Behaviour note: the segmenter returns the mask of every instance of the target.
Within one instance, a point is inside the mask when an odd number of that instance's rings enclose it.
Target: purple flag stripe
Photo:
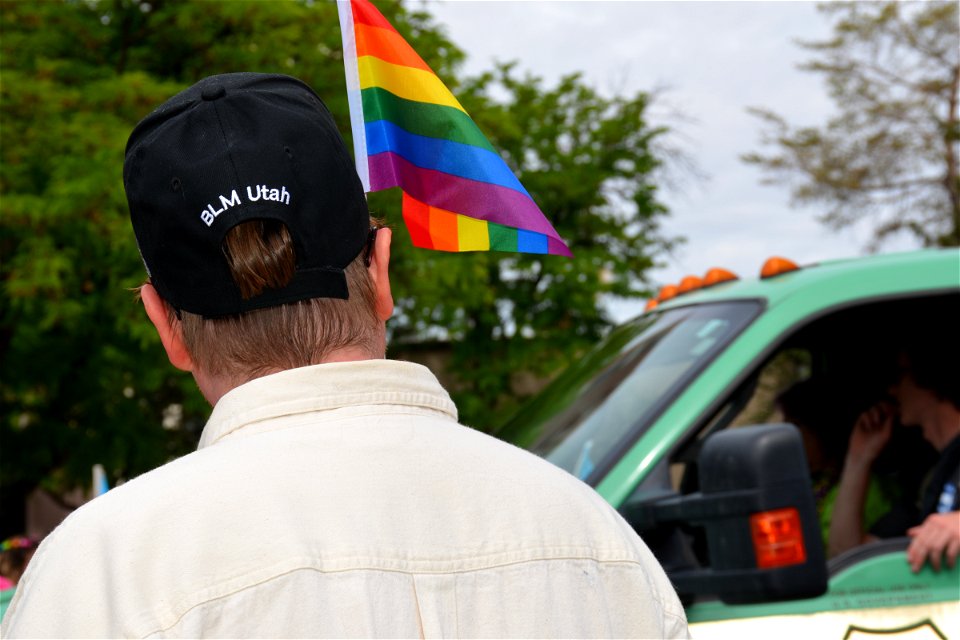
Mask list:
[[[398,186],[417,200],[441,209],[498,224],[539,232],[562,243],[557,233],[531,198],[512,189],[459,177],[433,170],[418,167],[391,151],[368,156],[372,192]],[[561,251],[558,243],[550,242],[550,253],[554,253],[554,247],[558,255],[571,255],[569,250]]]

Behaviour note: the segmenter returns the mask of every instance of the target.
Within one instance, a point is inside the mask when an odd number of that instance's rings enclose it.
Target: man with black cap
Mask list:
[[[669,582],[648,549],[614,510],[583,484],[533,455],[457,424],[455,406],[430,372],[419,365],[386,360],[384,324],[393,310],[388,274],[391,232],[371,224],[362,187],[330,114],[311,89],[293,77],[232,73],[205,79],[166,102],[138,125],[129,139],[123,176],[135,234],[150,280],[140,295],[172,364],[191,373],[214,408],[197,451],[114,489],[74,513],[42,543],[4,620],[3,636],[220,636],[299,637],[303,636],[686,637],[684,612]]]

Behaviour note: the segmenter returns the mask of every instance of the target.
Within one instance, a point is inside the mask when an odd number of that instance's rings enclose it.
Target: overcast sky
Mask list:
[[[830,34],[830,25],[811,2],[601,2],[425,0],[425,7],[447,30],[449,38],[469,56],[462,72],[469,76],[490,69],[495,61],[518,60],[520,67],[552,83],[563,74],[582,71],[586,82],[606,95],[669,87],[661,106],[662,122],[680,131],[675,141],[694,159],[708,179],[688,182],[680,189],[661,195],[672,212],[663,225],[667,233],[688,238],[664,268],[652,274],[659,284],[677,281],[687,273],[701,275],[714,265],[730,268],[742,277],[755,276],[765,258],[777,253],[803,263],[862,254],[869,237],[869,227],[840,232],[830,231],[815,220],[816,209],[790,207],[787,186],[761,186],[759,170],[738,160],[741,153],[759,149],[759,122],[745,111],[748,106],[765,106],[786,117],[791,124],[817,124],[825,121],[833,108],[820,77],[795,68],[810,55],[794,41],[823,39]],[[641,310],[643,302],[610,306],[618,320],[631,317]],[[916,246],[907,239],[885,244],[883,251],[905,250]],[[671,109],[681,112],[689,122],[665,117]]]

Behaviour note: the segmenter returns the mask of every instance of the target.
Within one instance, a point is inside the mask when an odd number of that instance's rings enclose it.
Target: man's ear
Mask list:
[[[178,322],[172,323],[166,302],[159,295],[151,284],[144,284],[139,291],[146,312],[150,320],[156,328],[164,348],[172,365],[184,371],[193,371],[194,365],[191,357],[182,339],[181,328]]]
[[[390,256],[390,245],[392,237],[392,230],[385,227],[377,231],[370,264],[369,270],[374,287],[377,315],[384,322],[392,316],[394,305],[390,284],[388,271]]]

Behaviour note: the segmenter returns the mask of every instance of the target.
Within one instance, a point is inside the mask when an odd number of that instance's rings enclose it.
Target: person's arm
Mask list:
[[[888,441],[892,432],[893,412],[888,405],[878,404],[861,414],[854,425],[832,512],[828,541],[828,555],[832,557],[872,539],[863,531],[863,516],[865,499],[869,483],[872,464]]]
[[[928,558],[934,571],[940,571],[942,558],[946,560],[946,565],[952,568],[956,563],[957,558],[960,553],[960,510],[946,513],[935,513],[928,516],[922,524],[908,530],[907,534],[913,538],[907,550],[907,559],[913,572],[918,572]]]

